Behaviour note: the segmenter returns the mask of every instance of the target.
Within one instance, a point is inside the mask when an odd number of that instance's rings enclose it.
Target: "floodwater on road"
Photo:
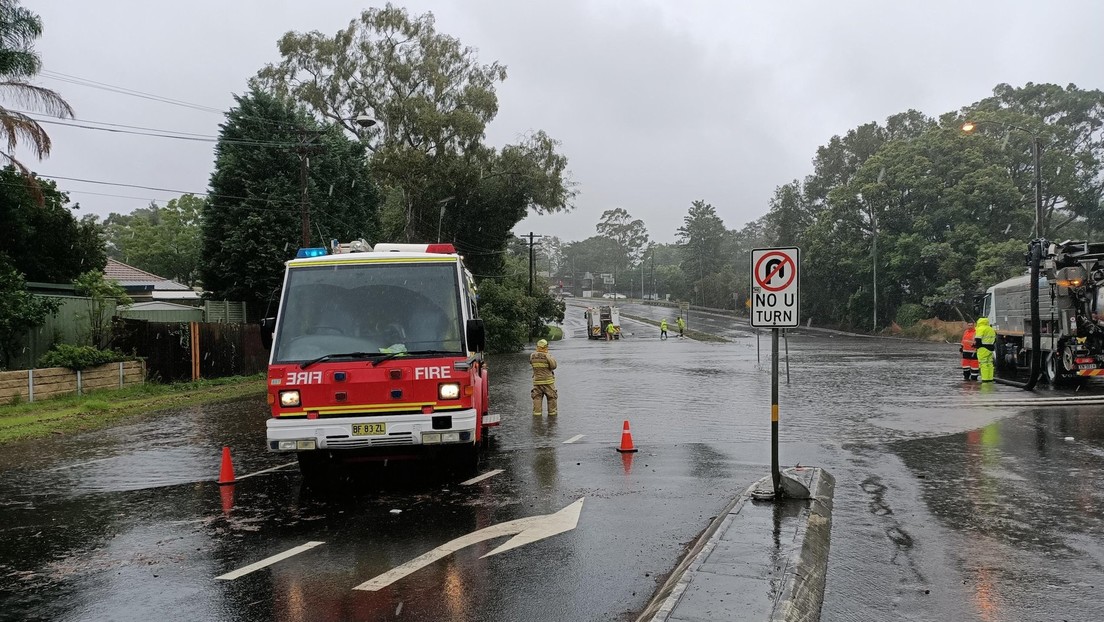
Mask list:
[[[264,450],[265,403],[256,398],[161,412],[106,430],[8,446],[0,457],[0,619],[85,620],[402,620],[628,620],[643,607],[691,542],[730,499],[767,472],[770,461],[770,340],[729,317],[691,315],[691,327],[727,336],[729,344],[658,339],[658,328],[625,319],[625,339],[610,343],[575,338],[553,343],[560,397],[559,418],[531,416],[528,353],[491,357],[492,409],[504,419],[477,471],[489,475],[477,482],[433,464],[371,465],[351,470],[332,487],[305,487],[290,456]],[[823,465],[837,480],[823,620],[937,619],[976,620],[1093,619],[1104,583],[1101,512],[1104,418],[1099,407],[1030,408],[1024,391],[962,382],[953,345],[854,338],[797,330],[788,335],[790,382],[781,381],[781,462]],[[486,556],[510,538],[501,535],[460,548],[374,592],[352,589],[447,543],[515,520],[540,520],[564,512],[582,499],[576,527],[506,552]],[[221,488],[215,484],[222,446],[231,446],[238,477],[272,469]],[[621,455],[614,451],[626,419],[640,453]],[[233,579],[217,579],[278,554],[288,557]],[[569,336],[582,331],[582,308],[572,305],[565,328]],[[626,304],[629,315],[658,318],[672,311]],[[1041,389],[1043,398],[1074,393]],[[1095,384],[1080,392],[1104,394]]]

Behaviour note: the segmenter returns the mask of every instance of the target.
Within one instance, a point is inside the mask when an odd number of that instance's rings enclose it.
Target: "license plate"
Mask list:
[[[387,433],[386,428],[386,423],[382,422],[376,423],[352,424],[352,436],[363,436],[384,435]]]
[[[1078,369],[1081,370],[1092,370],[1097,369],[1098,366],[1094,364],[1080,364],[1082,365],[1078,365]]]

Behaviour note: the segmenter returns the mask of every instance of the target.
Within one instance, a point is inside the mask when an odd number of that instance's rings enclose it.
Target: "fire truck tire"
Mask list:
[[[316,480],[325,476],[330,466],[330,460],[327,452],[315,450],[309,451],[298,452],[297,455],[300,471],[304,480]]]
[[[478,467],[479,457],[479,445],[474,443],[451,448],[447,458],[450,464],[451,470],[456,474],[462,476],[470,475],[476,471]]]

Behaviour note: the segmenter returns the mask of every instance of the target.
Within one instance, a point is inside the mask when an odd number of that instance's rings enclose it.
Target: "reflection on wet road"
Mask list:
[[[492,407],[504,421],[475,477],[425,464],[371,465],[349,471],[330,488],[306,488],[286,456],[264,452],[264,401],[250,400],[162,412],[110,430],[11,446],[0,456],[0,525],[0,619],[87,620],[631,620],[687,546],[729,500],[766,472],[769,461],[769,342],[728,317],[691,315],[691,327],[727,336],[730,344],[659,339],[657,327],[626,321],[626,339],[611,343],[572,338],[555,344],[560,417],[531,417],[526,353],[492,358]],[[1099,407],[1031,407],[1018,405],[1031,396],[1004,386],[985,392],[959,378],[955,346],[854,338],[793,330],[789,336],[791,381],[781,391],[782,462],[824,465],[838,480],[824,620],[937,619],[960,620],[1092,619],[1104,580],[1101,467],[1104,460],[1104,418]],[[517,534],[510,526],[563,511],[583,498],[575,527],[484,558]],[[505,523],[500,535],[452,550],[375,591],[352,589],[444,545]],[[238,475],[259,473],[221,491],[214,481],[223,445],[232,446]],[[615,453],[623,420],[629,420],[640,454]],[[657,319],[671,311],[625,304],[628,314]],[[568,335],[583,324],[581,309],[569,306]],[[1041,398],[1073,395],[1043,389]]]

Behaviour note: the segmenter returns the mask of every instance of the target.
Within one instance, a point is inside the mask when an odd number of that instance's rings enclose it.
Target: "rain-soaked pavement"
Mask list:
[[[527,354],[492,358],[492,408],[504,422],[477,473],[498,473],[474,484],[461,484],[468,476],[410,463],[357,469],[330,491],[306,488],[288,457],[264,451],[264,400],[248,400],[162,412],[110,430],[8,446],[0,456],[0,620],[632,620],[711,517],[767,470],[769,455],[769,340],[727,317],[691,314],[691,327],[725,335],[730,344],[658,339],[658,328],[625,321],[626,338],[612,344],[581,339],[582,309],[571,305],[566,328],[575,338],[553,343],[561,401],[558,421],[529,415]],[[823,620],[1099,620],[1104,587],[1104,410],[1099,406],[1030,407],[1021,404],[1034,396],[1008,387],[962,383],[952,346],[793,331],[789,337],[790,383],[781,389],[782,464],[818,464],[837,480]],[[508,534],[466,546],[374,592],[352,589],[456,538],[513,520],[555,514],[584,498],[576,528],[488,557]],[[215,483],[222,445],[232,446],[238,477],[269,469],[222,491]],[[311,548],[236,579],[216,578],[304,544]],[[640,453],[625,458],[613,450],[627,418]],[[671,311],[624,304],[625,313],[656,318]],[[1075,392],[1042,389],[1036,397],[1073,396]],[[1090,385],[1075,394],[1104,395],[1104,385]]]

